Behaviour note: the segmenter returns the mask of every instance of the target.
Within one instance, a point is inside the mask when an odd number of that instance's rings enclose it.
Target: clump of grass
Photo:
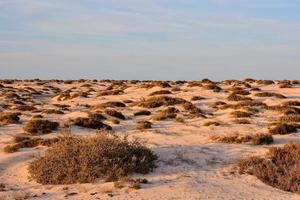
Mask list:
[[[279,121],[285,123],[300,123],[300,114],[289,114],[291,115],[287,115],[280,117]]]
[[[240,111],[234,111],[230,113],[231,115],[232,116],[238,118],[245,118],[250,117],[254,114],[250,112]]]
[[[19,117],[19,113],[1,112],[3,113],[0,113],[0,125],[14,124],[19,123],[20,118]]]
[[[273,126],[269,127],[269,133],[274,134],[279,134],[284,135],[282,134],[287,134],[295,132],[297,132],[297,127],[295,125],[284,123],[277,123],[279,124],[275,124],[275,126]]]
[[[45,109],[47,110],[43,110],[42,113],[45,114],[64,114],[64,112],[60,110],[52,109]]]
[[[49,133],[53,131],[57,130],[57,129],[59,125],[57,122],[53,122],[49,120],[42,119],[36,118],[32,119],[28,120],[23,127],[23,130],[28,133],[33,135],[40,134],[44,134]]]
[[[227,97],[228,102],[229,101],[250,101],[253,100],[249,97],[247,97],[233,93],[231,94]]]
[[[124,91],[122,90],[103,90],[105,91],[100,91],[97,96],[101,96],[116,95],[120,95],[124,93]]]
[[[120,121],[117,119],[111,118],[113,119],[108,119],[107,122],[113,124],[120,124]]]
[[[287,97],[281,94],[269,92],[259,92],[261,93],[257,93],[253,96],[260,97],[272,97],[279,98],[282,99]]]
[[[176,118],[177,114],[175,114],[179,112],[179,110],[174,107],[169,107],[165,109],[160,111],[156,114],[150,117],[152,118],[149,119],[156,121],[164,120],[168,119],[172,119]]]
[[[195,101],[202,100],[206,99],[206,98],[199,96],[193,96],[191,99],[191,101]]]
[[[134,116],[138,116],[145,115],[146,116],[151,115],[151,112],[147,110],[141,110],[136,112],[135,111]]]
[[[14,144],[5,146],[3,150],[7,153],[13,153],[18,151],[19,149],[24,148],[32,148],[41,145],[45,146],[49,146],[53,144],[59,140],[58,138],[51,138],[45,139],[33,137],[21,136],[17,136],[15,137],[14,138]]]
[[[154,96],[149,98],[145,100],[144,100],[138,104],[140,107],[149,108],[156,108],[165,105],[165,106],[169,106],[173,105],[182,104],[186,102],[187,101],[181,98],[175,98],[167,96]]]
[[[106,109],[105,112],[107,115],[115,117],[119,119],[125,120],[126,118],[122,113],[116,110],[112,109]]]
[[[152,92],[148,95],[151,96],[159,95],[168,94],[172,94],[172,92],[168,90],[159,90],[157,91]]]
[[[234,118],[233,123],[240,124],[251,124],[251,122],[247,119],[235,119]]]
[[[123,103],[118,101],[108,101],[110,102],[106,102],[99,105],[97,105],[105,108],[108,107],[125,107],[127,106]]]
[[[88,128],[102,130],[110,130],[112,129],[111,126],[108,125],[102,122],[102,120],[106,119],[102,114],[98,113],[91,113],[87,116],[89,117],[79,117],[73,120],[73,123],[74,125],[86,128]]]
[[[63,138],[46,151],[45,156],[35,159],[29,166],[29,173],[33,179],[42,184],[67,184],[80,183],[95,182],[97,178],[102,178],[108,181],[114,181],[134,173],[139,173],[146,174],[152,171],[156,165],[157,155],[152,151],[146,147],[138,140],[130,141],[126,138],[122,138],[114,135],[103,134],[99,134],[91,137],[67,137]]]
[[[283,106],[300,106],[300,101],[298,101],[294,100],[296,101],[288,101],[283,103]]]
[[[152,123],[148,121],[142,120],[138,121],[137,122],[136,129],[141,130],[148,129],[152,128]]]
[[[206,122],[202,125],[205,126],[220,126],[221,124],[219,122],[215,121],[210,121]]]
[[[300,178],[299,174],[300,158],[300,143],[289,143],[281,147],[274,147],[270,148],[268,152],[263,157],[256,156],[240,160],[238,163],[238,169],[240,173],[254,175],[263,182],[276,188],[286,191],[291,192],[300,193],[300,184],[299,186]]]
[[[236,144],[243,143],[247,143],[249,142],[254,145],[258,145],[269,144],[273,143],[273,138],[271,134],[251,134],[245,135],[235,134],[231,134],[233,135],[230,135],[214,136],[210,138],[214,141],[215,141],[223,143],[238,143]]]
[[[223,89],[222,88],[213,83],[209,84],[203,85],[203,88],[209,90],[213,90],[215,92],[219,92]]]

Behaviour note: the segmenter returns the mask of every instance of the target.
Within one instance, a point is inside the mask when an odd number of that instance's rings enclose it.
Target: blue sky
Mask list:
[[[51,78],[68,79],[72,78],[125,79],[200,79],[206,77],[217,80],[226,79],[240,79],[248,77],[267,79],[299,79],[300,69],[300,0],[294,0],[121,0],[0,0],[0,78],[40,78],[47,79]]]

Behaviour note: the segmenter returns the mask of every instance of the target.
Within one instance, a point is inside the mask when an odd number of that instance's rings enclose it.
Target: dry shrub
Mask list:
[[[152,123],[148,121],[142,120],[138,121],[137,122],[136,129],[141,130],[148,129],[152,128]]]
[[[140,110],[142,111],[138,111],[134,113],[134,116],[138,116],[145,115],[146,116],[151,115],[151,112],[147,110]]]
[[[169,107],[165,109],[160,111],[156,114],[150,117],[152,118],[149,119],[156,121],[164,120],[168,119],[172,119],[176,118],[177,114],[175,114],[179,112],[179,110],[174,107]]]
[[[231,115],[232,116],[238,118],[245,118],[250,117],[254,114],[253,113],[242,111],[234,111],[230,113]]]
[[[214,141],[215,141],[223,143],[247,143],[249,142],[254,145],[258,145],[269,144],[273,143],[273,138],[271,134],[251,134],[245,135],[235,134],[231,134],[233,135],[230,135],[214,136],[210,138]]]
[[[59,110],[53,109],[47,109],[41,112],[44,114],[64,114],[64,112]]]
[[[219,92],[223,89],[221,87],[217,86],[217,85],[212,83],[212,84],[203,85],[203,88],[209,90],[213,90],[215,92]]]
[[[279,121],[283,123],[300,123],[300,114],[291,114],[289,115],[288,115],[280,117]]]
[[[295,132],[297,132],[297,127],[295,125],[284,123],[279,123],[274,126],[270,127],[269,128],[269,133],[274,134],[279,134],[284,135],[282,134],[287,134]]]
[[[107,107],[125,107],[127,106],[123,103],[118,101],[108,101],[110,102],[106,102],[99,105],[98,106],[106,108]]]
[[[236,93],[234,93],[230,94],[227,98],[228,101],[250,101],[253,100],[249,97],[247,97],[235,94]]]
[[[103,130],[111,130],[112,128],[108,125],[102,122],[102,120],[106,119],[102,114],[98,113],[91,113],[87,116],[89,117],[79,117],[73,120],[73,124],[81,127],[94,129]]]
[[[284,103],[283,102],[283,106],[300,106],[300,101],[295,101],[297,100],[293,101],[288,101]]]
[[[276,188],[291,192],[300,193],[300,157],[300,143],[289,143],[281,147],[274,147],[270,148],[266,155],[262,157],[255,156],[241,160],[238,164],[239,172],[243,174],[249,174],[255,176],[263,182]]]
[[[32,119],[28,120],[23,127],[23,130],[28,133],[33,135],[40,134],[44,134],[49,133],[57,129],[59,125],[57,122],[53,122],[49,120],[42,119],[36,118]]]
[[[111,124],[120,124],[120,121],[117,119],[108,119],[107,122]]]
[[[149,108],[154,108],[159,107],[165,105],[165,106],[169,106],[178,104],[182,104],[186,102],[187,101],[181,98],[176,98],[165,96],[154,96],[140,102],[139,105],[140,107]]]
[[[218,126],[222,125],[218,122],[214,121],[210,121],[206,122],[202,125],[205,126]]]
[[[21,136],[17,136],[15,137],[14,138],[14,143],[16,143],[12,145],[8,145],[4,147],[4,152],[9,153],[13,153],[17,151],[21,148],[32,148],[41,145],[45,146],[49,146],[53,144],[59,140],[58,138],[50,138],[46,139],[33,137]]]
[[[20,118],[19,117],[19,113],[11,113],[7,112],[4,112],[0,113],[0,125],[14,124],[19,123]]]
[[[274,81],[270,80],[256,80],[257,85],[258,84],[265,85],[270,85],[276,83]]]
[[[46,151],[45,156],[35,159],[29,166],[29,173],[33,179],[42,184],[66,184],[81,183],[94,182],[99,178],[103,178],[108,181],[113,181],[134,173],[139,173],[146,174],[152,171],[155,167],[155,163],[158,158],[156,154],[146,147],[139,140],[130,141],[125,138],[118,137],[114,135],[102,134],[97,134],[99,135],[87,137],[67,137],[63,138]]]
[[[234,122],[232,123],[241,124],[251,124],[251,122],[247,119],[236,119],[232,121]]]
[[[206,98],[199,96],[193,96],[191,99],[191,101],[195,101],[202,100],[206,99]]]
[[[113,109],[106,109],[105,112],[107,115],[115,117],[119,119],[125,120],[126,118],[122,113]]]
[[[253,96],[260,97],[272,97],[279,98],[282,99],[287,97],[281,94],[269,92],[260,92],[262,93],[257,93]]]
[[[149,96],[160,95],[167,94],[171,94],[173,93],[168,90],[158,90],[160,91],[155,91],[150,93]]]
[[[104,91],[100,91],[97,95],[97,96],[101,96],[116,95],[120,95],[124,93],[124,91],[122,90],[106,90]]]

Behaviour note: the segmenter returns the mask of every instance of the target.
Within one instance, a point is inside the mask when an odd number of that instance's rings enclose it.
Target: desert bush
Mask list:
[[[285,106],[300,106],[300,101],[295,101],[297,100],[293,101],[288,101],[283,103],[282,105]]]
[[[122,113],[113,109],[106,109],[105,112],[107,115],[115,117],[119,119],[125,120],[126,118]]]
[[[291,114],[289,115],[288,115],[280,117],[279,121],[285,123],[300,123],[300,114]]]
[[[113,124],[120,124],[120,121],[117,119],[108,119],[107,122]]]
[[[101,96],[116,95],[120,95],[124,93],[124,91],[122,90],[106,90],[104,91],[100,91],[97,95],[97,96]]]
[[[136,129],[141,130],[148,129],[152,128],[152,123],[148,121],[142,120],[138,121],[137,121],[136,125]]]
[[[67,184],[80,183],[95,182],[98,178],[102,178],[108,181],[113,181],[129,175],[133,173],[139,173],[146,174],[152,171],[155,167],[155,163],[158,158],[156,154],[146,147],[139,140],[130,141],[124,138],[106,134],[99,134],[92,137],[66,137],[62,139],[47,150],[44,157],[36,158],[29,166],[29,173],[33,179],[42,184]]]
[[[191,102],[192,101],[204,100],[206,98],[199,96],[194,96],[191,98]]]
[[[111,130],[112,128],[108,125],[101,121],[107,118],[102,115],[103,114],[97,113],[91,113],[87,116],[89,117],[79,117],[73,120],[73,123],[74,125],[86,128],[96,129],[103,130]]]
[[[160,111],[156,114],[150,117],[152,118],[149,119],[157,121],[169,119],[173,119],[176,118],[177,114],[175,114],[179,112],[179,110],[174,107],[169,107],[165,109]]]
[[[299,174],[300,164],[300,143],[289,143],[281,147],[274,147],[270,148],[268,152],[263,157],[255,156],[238,161],[238,169],[240,173],[254,175],[263,182],[276,188],[287,191],[291,192],[300,193],[300,184],[299,186],[300,178]]]
[[[59,140],[58,138],[48,138],[46,139],[33,137],[21,136],[15,136],[14,139],[14,144],[5,146],[3,150],[7,153],[13,153],[18,151],[19,149],[24,148],[32,148],[41,145],[46,146],[50,146]]]
[[[235,94],[236,93],[234,93],[230,94],[227,98],[228,101],[250,101],[253,100],[249,97],[247,97]]]
[[[287,97],[281,94],[268,92],[259,92],[261,93],[257,93],[253,96],[260,97],[272,97],[279,98],[282,99]]]
[[[270,127],[269,128],[269,133],[274,134],[279,134],[284,135],[282,134],[287,134],[295,132],[297,132],[297,128],[293,125],[285,123],[279,123],[274,126]]]
[[[251,124],[251,122],[247,119],[235,119],[234,118],[233,123],[240,124]]]
[[[59,125],[57,122],[53,122],[49,120],[42,119],[36,118],[32,119],[28,120],[23,127],[23,130],[28,133],[33,135],[40,134],[44,134],[49,133],[57,129]]]
[[[205,126],[218,126],[222,125],[218,122],[214,121],[210,121],[206,122],[202,125]]]
[[[154,96],[149,98],[145,100],[144,100],[138,104],[140,107],[149,108],[154,108],[159,107],[165,105],[165,106],[169,106],[178,104],[182,104],[186,102],[187,101],[181,98],[176,98],[165,96]]]
[[[258,84],[265,85],[270,85],[276,83],[274,81],[270,80],[256,80],[257,85]]]
[[[151,115],[151,112],[147,110],[140,110],[142,111],[138,111],[134,113],[134,116],[136,116],[147,115],[145,116]]]
[[[219,92],[223,89],[222,88],[214,84],[206,84],[208,85],[203,85],[203,88],[209,90],[213,90],[215,92]]]
[[[0,115],[0,125],[14,124],[19,123],[20,118],[19,117],[19,113],[2,112],[1,112]]]
[[[173,93],[168,90],[159,90],[157,91],[152,92],[148,95],[150,96],[159,95],[167,94],[171,94]]]
[[[60,110],[52,109],[45,109],[47,110],[43,110],[42,113],[45,114],[64,114],[64,112]]]
[[[254,145],[258,145],[269,144],[273,143],[273,138],[271,134],[249,134],[245,135],[235,134],[231,134],[233,135],[228,135],[214,136],[210,138],[214,141],[215,141],[223,143],[247,143],[249,142]]]
[[[118,101],[108,101],[110,102],[106,102],[99,105],[98,106],[106,108],[107,107],[125,107],[127,106],[123,103]]]
[[[234,111],[230,113],[231,115],[232,116],[238,118],[244,118],[251,117],[253,114],[249,112],[241,111]]]

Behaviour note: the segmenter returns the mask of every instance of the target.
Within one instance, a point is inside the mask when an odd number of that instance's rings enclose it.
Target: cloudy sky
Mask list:
[[[201,79],[205,77],[216,80],[225,79],[240,79],[248,77],[267,79],[300,79],[300,0],[294,0],[0,0],[0,78],[39,78],[48,79],[55,78],[64,79],[83,78],[114,79]]]

